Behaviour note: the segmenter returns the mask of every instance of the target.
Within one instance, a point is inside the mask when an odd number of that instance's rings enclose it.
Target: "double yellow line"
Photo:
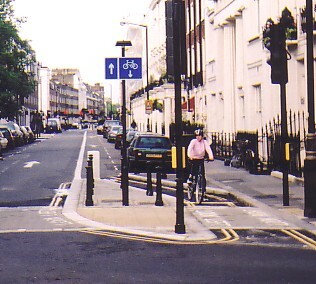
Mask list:
[[[139,235],[132,235],[124,233],[108,231],[100,230],[92,230],[88,229],[86,230],[82,230],[81,232],[90,234],[95,235],[104,236],[108,237],[124,239],[136,241],[142,241],[154,243],[166,244],[189,245],[198,245],[217,244],[231,242],[239,240],[238,234],[232,229],[220,229],[220,230],[224,237],[220,239],[214,240],[199,240],[195,241],[185,240],[166,239],[158,237],[145,236]]]
[[[315,250],[316,250],[316,241],[297,231],[292,229],[289,230],[283,229],[282,232],[300,242],[305,244]]]

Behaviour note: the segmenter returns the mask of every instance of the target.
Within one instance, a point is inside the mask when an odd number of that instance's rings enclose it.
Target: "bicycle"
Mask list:
[[[138,64],[133,61],[135,60],[126,60],[126,64],[125,62],[122,67],[124,68],[122,69],[126,69],[125,70],[129,68],[134,69],[138,69]]]
[[[201,204],[204,199],[204,197],[206,190],[206,181],[205,177],[202,172],[202,165],[204,164],[199,164],[198,168],[198,172],[197,176],[194,176],[193,179],[192,184],[188,184],[187,195],[189,201],[193,202],[195,196],[195,201],[197,204]],[[208,159],[207,162],[209,161]]]

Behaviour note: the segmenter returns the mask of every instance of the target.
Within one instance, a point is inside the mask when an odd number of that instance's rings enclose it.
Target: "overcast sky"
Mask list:
[[[20,34],[21,38],[30,40],[30,44],[36,53],[37,59],[42,65],[51,69],[56,68],[79,68],[83,81],[93,85],[98,82],[105,86],[110,83],[104,79],[104,58],[109,57],[120,57],[121,49],[115,46],[116,40],[123,40],[125,35],[125,31],[124,27],[120,26],[120,21],[125,18],[132,19],[139,22],[142,16],[147,12],[151,0],[34,0],[15,0],[13,3],[15,10],[15,16],[19,17],[23,16],[27,17],[27,23],[23,24]]]

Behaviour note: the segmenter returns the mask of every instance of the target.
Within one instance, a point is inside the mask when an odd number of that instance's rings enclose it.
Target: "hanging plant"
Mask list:
[[[295,23],[294,18],[286,6],[286,8],[282,11],[282,15],[280,20],[280,24],[284,27],[286,35],[286,39],[291,40],[296,40],[297,38],[297,28]]]

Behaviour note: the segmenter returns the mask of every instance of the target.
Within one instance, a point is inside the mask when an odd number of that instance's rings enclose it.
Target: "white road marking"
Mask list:
[[[32,165],[40,164],[40,162],[35,161],[32,161],[24,163],[27,164],[23,167],[26,168],[31,168],[34,166]]]

